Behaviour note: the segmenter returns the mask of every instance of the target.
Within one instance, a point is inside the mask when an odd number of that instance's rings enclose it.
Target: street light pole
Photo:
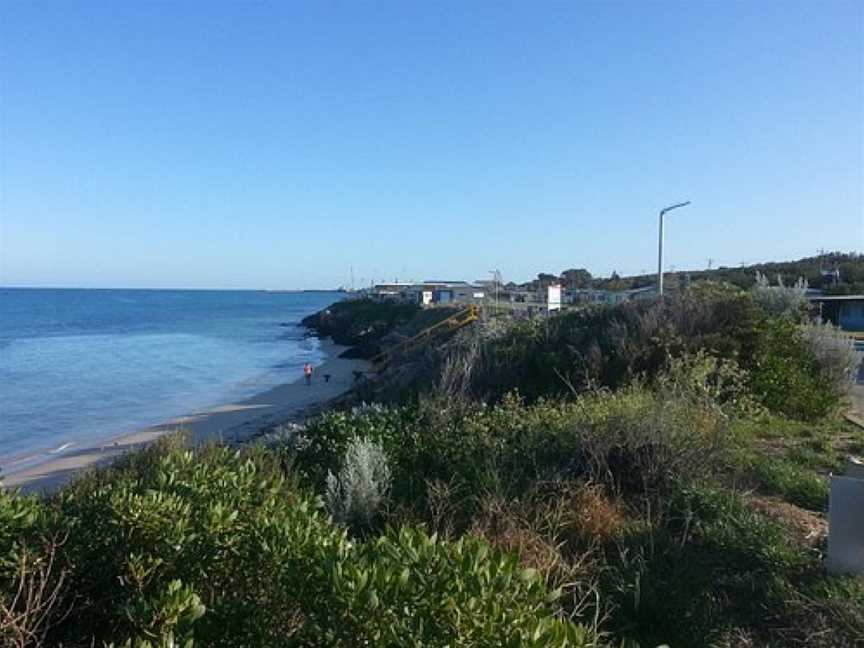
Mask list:
[[[659,216],[659,233],[658,266],[658,292],[661,297],[663,294],[663,261],[664,223],[664,217],[666,213],[675,209],[689,205],[690,201],[672,205],[661,210]]]
[[[499,307],[500,274],[500,271],[496,269],[497,270],[490,270],[489,272],[492,276],[495,289],[495,297],[496,315]]]

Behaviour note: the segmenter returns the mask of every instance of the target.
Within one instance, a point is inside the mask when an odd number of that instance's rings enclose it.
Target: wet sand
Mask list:
[[[141,448],[164,435],[181,429],[189,433],[194,445],[208,442],[241,443],[278,424],[299,421],[318,410],[329,401],[346,392],[354,382],[354,371],[364,371],[369,367],[367,361],[337,357],[346,348],[334,344],[328,340],[321,340],[321,347],[328,358],[316,368],[311,387],[307,385],[302,376],[295,382],[280,385],[245,400],[217,406],[138,431],[110,439],[101,444],[84,447],[71,446],[55,457],[49,457],[35,465],[18,469],[13,465],[3,466],[2,485],[8,488],[20,488],[26,492],[48,492],[69,481],[76,473],[110,461],[128,451]],[[331,375],[329,382],[325,382],[324,374]]]

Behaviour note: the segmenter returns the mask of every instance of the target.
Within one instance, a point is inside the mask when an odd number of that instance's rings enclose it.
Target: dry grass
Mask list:
[[[785,528],[799,542],[804,545],[813,547],[822,544],[827,537],[828,527],[827,522],[823,516],[784,501],[778,497],[751,495],[747,500],[748,505],[756,511]]]
[[[627,519],[621,502],[608,497],[599,485],[592,484],[574,488],[568,488],[559,500],[555,500],[555,505],[562,507],[562,518],[565,523],[563,528],[568,534],[568,545],[579,546],[589,546],[597,543],[606,545],[619,537],[627,525]]]
[[[606,602],[601,603],[599,595],[599,579],[604,568],[603,547],[616,541],[629,525],[622,503],[608,497],[599,485],[568,482],[546,484],[526,500],[509,502],[499,497],[487,497],[482,500],[470,531],[501,550],[517,553],[524,567],[536,569],[545,577],[549,587],[563,592],[560,601],[562,612],[574,619],[598,629],[610,612]]]
[[[431,480],[426,483],[427,496],[426,501],[426,510],[427,523],[431,531],[443,537],[449,538],[454,537],[457,532],[463,526],[460,522],[466,500],[457,485],[452,482],[440,480]]]

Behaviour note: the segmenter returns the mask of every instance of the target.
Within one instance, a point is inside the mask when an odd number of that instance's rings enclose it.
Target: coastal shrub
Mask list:
[[[444,403],[427,403],[414,413],[412,425],[392,438],[392,446],[385,445],[393,473],[393,496],[404,505],[424,509],[429,483],[444,483],[459,491],[463,513],[485,496],[520,497],[541,482],[560,479],[589,479],[621,493],[640,494],[682,478],[709,473],[726,439],[726,417],[711,399],[683,385],[675,392],[632,387],[614,392],[589,392],[572,401],[539,401],[528,405],[514,393],[493,406],[449,407]]]
[[[856,370],[860,362],[859,356],[855,349],[853,340],[850,335],[829,323],[816,323],[808,323],[803,328],[803,335],[820,369],[832,386],[836,393],[843,394],[847,392],[854,382],[856,375]]]
[[[172,580],[163,591],[157,593],[151,598],[140,597],[124,607],[123,611],[131,623],[137,630],[138,636],[127,640],[126,645],[140,647],[151,646],[155,640],[158,646],[182,646],[191,648],[194,643],[192,628],[195,621],[205,614],[206,609],[192,588],[184,585],[180,580]]]
[[[16,576],[22,557],[22,552],[27,550],[28,545],[38,542],[39,537],[47,531],[47,512],[43,503],[36,496],[24,496],[0,487],[0,583],[3,587],[1,591],[8,591],[11,582]]]
[[[615,392],[598,394],[578,400],[580,415],[584,421],[580,439],[581,451],[580,461],[591,480],[623,495],[660,496],[669,488],[681,481],[687,482],[713,473],[715,459],[726,444],[727,430],[726,418],[713,401],[699,393],[669,392],[662,390],[648,391],[637,386]]]
[[[712,399],[712,388],[690,378],[671,380],[651,389],[636,386],[614,392],[590,392],[572,400],[542,400],[529,404],[513,393],[493,406],[426,399],[417,406],[395,408],[367,407],[325,415],[309,423],[301,439],[278,448],[285,464],[295,467],[303,476],[301,481],[326,498],[335,517],[358,530],[369,523],[372,513],[349,514],[355,495],[346,496],[346,484],[355,483],[347,492],[370,493],[368,500],[380,501],[379,481],[370,462],[353,460],[350,478],[344,460],[350,444],[363,440],[375,444],[388,462],[392,510],[402,519],[431,519],[442,502],[438,497],[429,498],[431,485],[445,485],[449,493],[458,493],[458,505],[445,504],[449,509],[446,525],[459,530],[469,525],[471,513],[486,496],[521,497],[539,483],[564,479],[588,479],[615,492],[642,497],[677,480],[711,473],[726,438],[726,416]]]
[[[49,509],[35,496],[25,496],[0,488],[0,645],[31,646],[41,645],[53,625],[61,621],[69,612],[67,579],[68,567],[60,554],[66,535],[64,531],[54,527]]]
[[[743,417],[765,414],[764,409],[747,387],[747,372],[735,361],[716,357],[701,349],[695,353],[669,358],[666,369],[657,375],[652,386],[655,391],[665,394],[667,398],[682,398],[686,400],[696,400],[709,407],[717,407],[732,417]]]
[[[585,627],[556,618],[554,604],[559,592],[549,591],[536,571],[520,568],[516,556],[492,549],[482,541],[469,537],[453,542],[443,541],[420,530],[406,527],[389,533],[356,547],[354,559],[349,563],[331,565],[317,574],[318,582],[327,584],[326,593],[314,608],[309,608],[301,642],[309,635],[314,645],[354,647],[358,645],[435,647],[456,646],[473,647],[497,646],[580,647],[597,646],[596,639]]]
[[[567,404],[547,402],[528,407],[514,394],[493,407],[478,405],[451,408],[445,403],[425,403],[413,435],[403,451],[404,470],[400,471],[399,482],[408,494],[422,499],[427,481],[435,480],[458,484],[461,491],[473,498],[492,493],[516,495],[525,491],[535,481],[549,476],[569,460],[574,439],[566,430],[569,421]]]
[[[767,276],[757,270],[756,273],[755,284],[752,291],[757,302],[764,311],[770,315],[792,318],[794,320],[802,320],[805,315],[809,303],[806,296],[808,287],[807,281],[801,276],[792,286],[785,285],[782,276],[777,275],[777,286],[771,286],[770,281]]]
[[[471,396],[494,400],[515,389],[529,401],[544,397],[570,395],[595,387],[619,388],[640,377],[651,379],[667,368],[669,358],[701,351],[725,360],[745,363],[751,356],[757,334],[757,325],[765,316],[751,295],[743,291],[703,282],[689,291],[663,300],[626,302],[613,306],[584,308],[547,318],[511,322],[504,332],[498,331],[483,342],[480,352],[454,345],[452,354],[472,352],[471,362],[461,363],[451,359],[448,366],[471,366]]]
[[[145,451],[133,463],[97,473],[61,492],[58,504],[71,533],[64,549],[75,569],[69,578],[77,597],[74,621],[61,627],[60,637],[93,637],[106,640],[127,637],[160,640],[171,635],[179,639],[193,636],[204,645],[266,645],[282,641],[300,625],[301,601],[308,563],[322,545],[341,542],[341,533],[330,525],[312,500],[290,488],[274,458],[263,451],[238,452],[225,448],[210,448],[197,453],[180,449],[153,448]]]
[[[808,341],[802,328],[790,319],[775,318],[766,320],[760,326],[756,346],[749,369],[749,385],[754,394],[770,409],[798,419],[813,420],[830,414],[839,404],[842,394],[838,391],[835,378],[831,370],[821,364]]]
[[[326,486],[328,474],[336,474],[342,469],[343,459],[350,443],[356,439],[368,439],[381,445],[385,452],[391,456],[402,445],[403,439],[408,436],[415,419],[415,411],[410,407],[386,407],[378,405],[365,405],[342,411],[329,411],[309,421],[304,431],[298,433],[292,441],[280,447],[280,451],[291,460],[293,467],[300,472],[305,482],[321,493]]]
[[[326,499],[330,512],[337,521],[356,529],[367,529],[371,527],[387,497],[391,484],[391,475],[386,455],[380,444],[370,439],[355,438],[347,445],[342,466],[337,476],[332,473],[328,474],[326,488]]]
[[[614,306],[585,308],[550,317],[501,323],[462,334],[449,348],[439,367],[438,391],[449,398],[468,396],[494,402],[516,389],[528,402],[543,398],[570,397],[593,388],[617,389],[639,379],[651,381],[674,370],[677,359],[691,357],[707,366],[713,360],[710,378],[717,400],[745,405],[750,410],[755,403],[789,416],[809,420],[829,414],[841,400],[857,361],[850,340],[829,326],[802,324],[801,288],[759,287],[753,291],[743,291],[702,281],[686,292],[663,300],[626,302]]]
[[[136,647],[203,646],[489,646],[504,638],[510,645],[569,646],[594,645],[592,632],[557,617],[556,596],[537,574],[521,569],[516,556],[497,552],[478,539],[441,540],[419,529],[403,528],[355,543],[321,511],[317,498],[298,490],[292,477],[284,476],[280,453],[258,448],[239,451],[216,447],[188,451],[169,440],[81,478],[46,503],[12,493],[0,493],[0,533],[6,561],[0,601],[7,602],[15,587],[15,557],[28,542],[40,564],[51,558],[32,540],[45,530],[68,529],[68,538],[56,548],[56,564],[64,566],[65,579],[51,580],[63,585],[59,615],[33,628],[46,645],[109,645]],[[4,641],[20,628],[4,626]]]

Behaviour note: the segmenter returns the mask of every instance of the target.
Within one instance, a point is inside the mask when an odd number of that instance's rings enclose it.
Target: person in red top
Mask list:
[[[313,370],[311,363],[305,363],[303,369],[306,382],[307,385],[311,385]]]

